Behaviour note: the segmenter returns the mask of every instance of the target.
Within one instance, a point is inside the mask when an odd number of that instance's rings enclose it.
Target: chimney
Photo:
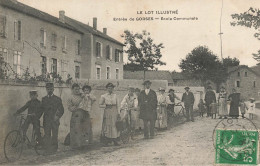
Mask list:
[[[103,28],[103,33],[107,35],[107,28]]]
[[[60,11],[59,12],[59,21],[63,23],[65,23],[65,12],[66,11],[62,10]]]
[[[97,30],[97,18],[95,16],[93,19],[93,29],[96,30]]]

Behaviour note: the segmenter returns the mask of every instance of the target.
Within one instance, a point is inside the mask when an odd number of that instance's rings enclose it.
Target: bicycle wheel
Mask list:
[[[14,161],[19,159],[21,155],[23,148],[23,142],[24,144],[20,131],[16,130],[12,130],[14,131],[9,132],[6,137],[4,143],[4,152],[5,156],[8,161]]]

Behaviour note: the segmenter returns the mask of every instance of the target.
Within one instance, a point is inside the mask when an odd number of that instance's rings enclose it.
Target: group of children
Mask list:
[[[240,112],[242,116],[242,118],[245,118],[245,114],[247,111],[249,115],[249,119],[253,120],[255,112],[255,100],[254,98],[250,98],[249,101],[248,105],[243,98],[242,100],[241,98],[239,105]],[[214,102],[212,103],[211,103],[209,107],[210,107],[210,113],[212,118],[214,117],[216,120],[216,114],[218,113],[219,103]],[[198,105],[199,113],[200,113],[200,117],[203,117],[204,113],[208,112],[205,104],[203,101],[203,99],[200,99],[200,101]]]

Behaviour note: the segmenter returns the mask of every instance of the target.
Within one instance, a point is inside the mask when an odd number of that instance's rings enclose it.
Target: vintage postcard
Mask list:
[[[260,93],[260,1],[253,0],[123,0],[0,0],[0,162],[4,165],[213,165],[259,165]]]

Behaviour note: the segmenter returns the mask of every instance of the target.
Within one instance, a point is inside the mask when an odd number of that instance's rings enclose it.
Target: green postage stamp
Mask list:
[[[239,164],[252,165],[256,165],[257,163],[258,149],[258,131],[236,130],[225,130],[217,129],[216,132],[216,145],[215,143],[216,149],[216,164]]]

